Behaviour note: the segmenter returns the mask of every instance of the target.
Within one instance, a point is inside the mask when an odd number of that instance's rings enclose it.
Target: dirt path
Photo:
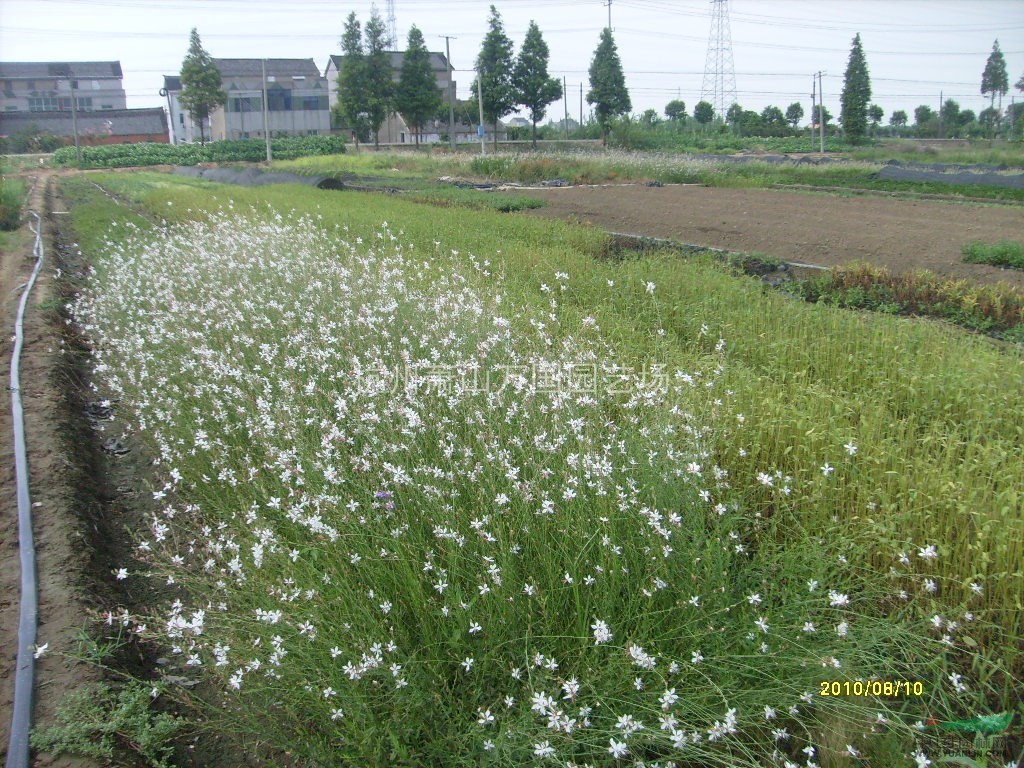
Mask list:
[[[94,671],[60,656],[74,647],[75,635],[86,624],[89,602],[82,581],[88,547],[76,509],[77,468],[69,459],[69,446],[61,418],[68,408],[59,380],[61,340],[54,318],[40,307],[55,297],[53,232],[50,223],[44,217],[45,262],[26,310],[21,376],[33,510],[39,592],[38,644],[48,644],[49,652],[37,661],[36,674],[34,724],[53,724],[56,707],[62,697],[95,677]],[[20,574],[10,404],[8,385],[14,321],[22,286],[32,269],[31,238],[27,237],[9,252],[3,252],[0,271],[0,373],[4,383],[0,425],[0,587],[0,753],[6,753],[10,725],[19,606]],[[45,190],[52,174],[36,174],[28,206],[42,213],[45,207]],[[34,765],[64,768],[96,765],[90,761],[45,755],[36,757]]]
[[[730,189],[671,184],[662,188],[638,186],[581,187],[528,191],[530,195],[547,201],[547,207],[530,211],[532,215],[578,221],[613,231],[676,239],[683,242],[745,252],[760,252],[783,260],[832,266],[861,259],[899,272],[925,268],[940,274],[986,282],[1005,281],[1024,289],[1024,272],[961,263],[961,246],[970,241],[1024,240],[1024,206],[983,206],[934,201],[915,201],[874,197],[850,197],[761,189]]]

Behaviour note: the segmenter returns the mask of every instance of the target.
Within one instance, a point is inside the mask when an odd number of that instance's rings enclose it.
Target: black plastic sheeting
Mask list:
[[[976,185],[992,187],[1002,187],[1016,189],[1024,189],[1024,172],[1016,171],[999,173],[1006,170],[1003,166],[984,165],[926,164],[903,163],[898,161],[890,161],[876,174],[879,179],[962,185]]]
[[[214,182],[234,184],[245,186],[259,186],[271,184],[300,184],[325,189],[341,190],[345,188],[344,182],[336,178],[320,175],[306,175],[284,172],[268,172],[253,168],[237,168],[223,167],[211,168],[189,167],[176,167],[173,174],[196,178],[200,178]]]
[[[877,172],[877,178],[888,180],[926,182],[956,185],[972,185],[1024,189],[1024,172],[991,165],[922,164],[890,160]],[[245,186],[291,183],[332,190],[365,189],[356,184],[350,184],[343,178],[320,175],[306,175],[284,172],[268,172],[253,168],[219,167],[215,168],[179,167],[172,172],[179,175]],[[693,155],[694,158],[718,162],[744,163],[755,162],[774,164],[823,164],[845,162],[842,158],[823,158],[803,157],[795,159],[785,155]],[[479,189],[493,188],[497,184],[471,184],[455,181],[455,186],[472,186]],[[540,183],[544,186],[565,186],[566,182],[558,179]]]

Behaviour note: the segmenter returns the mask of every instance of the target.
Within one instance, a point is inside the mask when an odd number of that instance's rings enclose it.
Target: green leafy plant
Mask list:
[[[981,263],[1018,269],[1024,269],[1024,244],[1014,241],[1004,241],[988,244],[979,241],[975,241],[962,246],[963,261],[970,263]]]
[[[31,736],[31,746],[36,749],[56,754],[68,754],[113,760],[125,751],[136,755],[154,768],[169,768],[174,748],[171,741],[180,731],[185,722],[172,714],[153,712],[151,689],[141,682],[133,682],[117,689],[102,682],[71,694],[62,702],[57,712],[57,725],[36,729]]]
[[[202,146],[197,144],[177,145],[149,143],[108,145],[82,148],[82,168],[91,169],[157,165],[191,166],[203,162],[262,162],[265,158],[265,141],[258,139],[240,139],[212,142]],[[280,137],[272,139],[271,145],[274,157],[283,160],[313,155],[339,154],[345,152],[345,142],[342,136],[307,136],[303,137]],[[74,147],[66,147],[54,153],[52,163],[57,166],[73,166],[77,163]]]

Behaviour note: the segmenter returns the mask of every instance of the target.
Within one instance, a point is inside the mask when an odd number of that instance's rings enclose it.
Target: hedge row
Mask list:
[[[236,161],[259,162],[266,158],[265,141],[260,139],[243,139],[212,142],[202,145],[195,144],[179,145],[148,143],[107,145],[81,148],[82,162],[80,167],[88,169],[156,165],[194,165],[204,162],[225,162]],[[275,137],[271,142],[274,159],[293,159],[301,156],[339,154],[345,152],[345,139],[340,136]],[[77,166],[75,147],[65,147],[54,152],[53,164],[59,166]]]

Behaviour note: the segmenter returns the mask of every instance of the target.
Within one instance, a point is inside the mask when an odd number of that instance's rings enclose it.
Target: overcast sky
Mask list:
[[[1011,94],[1023,98],[1012,86],[1024,73],[1024,0],[728,0],[738,100],[748,110],[800,101],[809,113],[812,72],[824,70],[825,104],[835,115],[853,34],[860,32],[871,77],[873,100],[885,109],[887,121],[892,109],[911,111],[922,102],[938,108],[940,94],[978,112],[989,103],[979,92],[982,69],[996,37],[1007,60]],[[337,53],[345,15],[354,10],[363,23],[370,15],[371,2],[337,0],[0,0],[0,61],[74,61],[121,60],[129,107],[161,106],[162,75],[178,73],[192,26],[198,27],[205,48],[215,57],[313,58],[322,72],[330,55]],[[712,15],[712,0],[611,0],[612,25],[636,114],[650,107],[661,113],[668,101],[681,97],[690,112],[700,98]],[[587,69],[608,15],[607,0],[501,0],[495,3],[517,51],[531,18],[537,21],[551,50],[550,72],[568,82],[568,114],[578,118],[580,83],[586,92]],[[461,99],[468,95],[472,67],[487,26],[487,0],[394,0],[398,34],[403,42],[411,25],[418,25],[432,50],[445,50],[442,35],[452,35],[451,52]],[[562,103],[551,107],[548,114],[561,118]],[[382,0],[376,5],[386,19],[388,3]]]

